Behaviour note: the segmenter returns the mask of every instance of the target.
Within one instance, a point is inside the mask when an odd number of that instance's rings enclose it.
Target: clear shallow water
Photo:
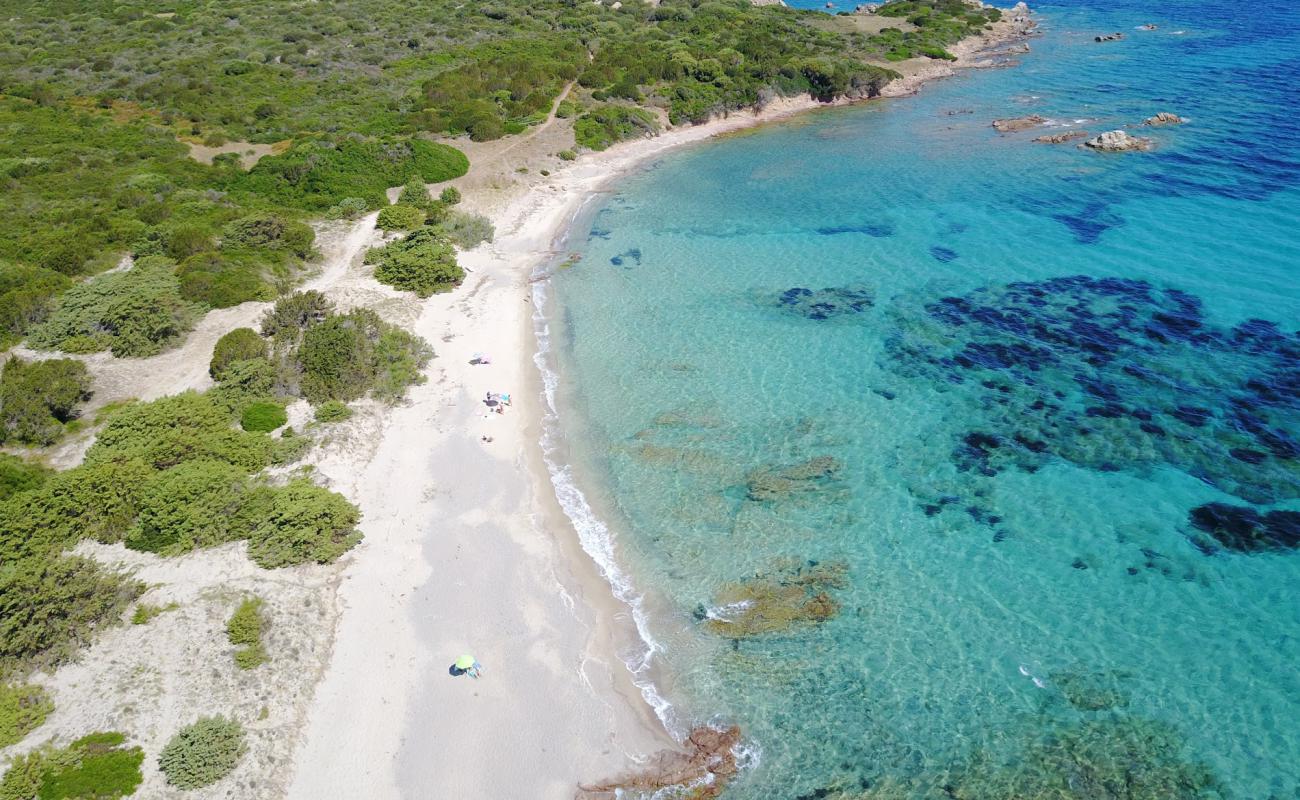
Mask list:
[[[567,461],[593,510],[615,534],[618,561],[644,599],[645,625],[656,646],[654,675],[682,724],[716,718],[739,723],[759,757],[727,798],[802,798],[829,789],[887,797],[1009,797],[1066,784],[1085,797],[1082,787],[1117,763],[1138,764],[1161,796],[1300,797],[1300,552],[1283,547],[1300,504],[1300,232],[1300,140],[1287,119],[1300,75],[1300,10],[1287,2],[1256,5],[1249,20],[1223,2],[1040,5],[1045,32],[1018,69],[979,72],[927,87],[920,97],[832,112],[676,153],[623,184],[574,240],[583,260],[551,280],[550,331]],[[1108,131],[1165,109],[1191,119],[1185,127],[1153,129],[1157,152],[1110,157],[994,133],[990,119],[1034,113]],[[733,600],[766,592],[810,619],[747,638],[708,617],[745,618]],[[1125,42],[1093,44],[1093,34],[1125,30]]]

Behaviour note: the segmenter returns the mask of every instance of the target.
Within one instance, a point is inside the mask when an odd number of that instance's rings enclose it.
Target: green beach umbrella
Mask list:
[[[457,669],[468,670],[476,664],[474,657],[470,655],[462,655],[456,659],[455,666]]]

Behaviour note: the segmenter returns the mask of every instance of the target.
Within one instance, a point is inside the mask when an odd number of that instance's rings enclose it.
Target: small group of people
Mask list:
[[[471,655],[466,654],[457,658],[449,668],[449,674],[453,677],[458,677],[467,674],[476,679],[480,677],[483,669],[482,665]]]
[[[491,411],[500,414],[504,414],[504,408],[511,405],[511,396],[507,393],[495,393],[490,391],[486,393],[485,403]]]

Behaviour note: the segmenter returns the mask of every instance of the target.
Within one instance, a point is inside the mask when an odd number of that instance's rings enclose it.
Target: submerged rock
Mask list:
[[[762,467],[751,471],[746,477],[746,497],[755,501],[771,501],[784,499],[793,495],[813,493],[826,488],[837,476],[841,468],[839,461],[831,456],[819,456],[800,463],[780,468]]]
[[[1154,148],[1154,141],[1148,138],[1132,136],[1123,130],[1111,130],[1087,141],[1083,144],[1089,148],[1100,151],[1109,152],[1145,151]]]
[[[1060,690],[1062,695],[1071,706],[1077,709],[1087,711],[1096,711],[1127,707],[1129,703],[1129,695],[1119,688],[1117,678],[1123,676],[1099,672],[1061,671],[1049,674],[1050,683]]]
[[[1036,137],[1033,141],[1040,143],[1058,144],[1082,138],[1086,138],[1090,135],[1088,131],[1084,130],[1075,130],[1060,133],[1052,134]]]
[[[736,725],[725,728],[701,726],[692,730],[685,744],[685,751],[665,751],[657,755],[647,767],[636,774],[600,783],[579,785],[578,800],[608,800],[625,796],[627,792],[653,793],[674,787],[682,787],[680,792],[672,796],[690,800],[707,800],[718,797],[738,770],[735,749],[740,740],[740,729]]]
[[[1122,32],[1117,32],[1109,34],[1095,36],[1094,41],[1099,43],[1103,42],[1123,40],[1125,37]]]
[[[1003,133],[1027,130],[1045,124],[1047,119],[1039,115],[1036,114],[1023,117],[999,119],[993,121],[992,126],[998,131]]]
[[[1143,125],[1148,126],[1158,126],[1170,124],[1182,124],[1186,121],[1178,115],[1168,112],[1159,112],[1159,113],[1144,120]]]
[[[1300,544],[1300,511],[1273,511],[1263,514],[1249,507],[1214,502],[1195,507],[1189,514],[1189,521],[1193,527],[1208,534],[1224,547],[1238,552],[1253,553],[1296,549]]]
[[[727,638],[738,639],[779,632],[822,623],[834,616],[839,610],[839,604],[830,594],[831,590],[844,588],[848,585],[847,565],[842,562],[824,563],[809,562],[803,565],[782,567],[724,587],[714,600],[714,610],[705,612],[706,626],[713,633]]]
[[[818,290],[813,290],[802,287],[795,287],[782,292],[777,301],[778,306],[785,310],[813,320],[825,320],[834,317],[857,314],[869,309],[874,305],[874,295],[868,287],[856,284],[842,287],[829,287]]]

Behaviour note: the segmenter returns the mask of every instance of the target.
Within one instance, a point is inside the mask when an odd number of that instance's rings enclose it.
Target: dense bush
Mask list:
[[[440,192],[439,199],[443,204],[450,206],[455,205],[460,203],[462,199],[462,195],[458,189],[452,186],[447,186]]]
[[[269,465],[272,457],[271,440],[264,435],[242,431],[233,427],[229,413],[206,395],[188,392],[146,403],[136,403],[117,411],[98,435],[95,443],[86,454],[85,463],[91,465],[138,460],[156,469],[167,469],[187,461],[210,460],[232,464],[250,473]]]
[[[260,329],[263,336],[296,338],[309,327],[326,319],[334,310],[334,304],[319,291],[310,290],[290,295],[279,300],[273,308],[262,319]]]
[[[274,299],[276,293],[271,281],[276,273],[287,274],[290,264],[267,262],[256,254],[204,251],[186,258],[176,269],[180,294],[185,300],[210,308],[228,308],[245,302],[268,301]]]
[[[143,584],[108,571],[86,558],[66,557],[28,558],[0,563],[0,676],[21,674],[34,668],[50,669],[70,659],[77,649],[89,643],[98,628],[119,623],[124,610],[145,588]]]
[[[218,716],[201,719],[179,731],[162,750],[159,757],[159,767],[170,785],[183,789],[196,789],[213,784],[231,773],[247,750],[244,730],[238,722]]]
[[[39,685],[7,685],[0,682],[0,749],[21,741],[29,733],[41,725],[54,707],[47,692]]]
[[[250,404],[243,409],[240,422],[242,427],[245,431],[260,432],[268,432],[273,431],[286,423],[288,419],[284,406],[277,403],[266,401],[259,401]]]
[[[0,783],[0,800],[114,800],[134,794],[143,778],[140,768],[145,756],[140,747],[124,748],[125,736],[119,732],[91,734],[73,742],[66,748],[56,749],[47,745],[16,759]]]
[[[578,118],[574,124],[575,139],[578,145],[597,151],[605,150],[614,143],[630,139],[655,135],[658,130],[658,124],[653,114],[642,109],[616,105],[603,105],[592,109]]]
[[[262,609],[264,604],[260,598],[254,597],[243,600],[227,622],[227,640],[237,647],[233,658],[240,669],[251,669],[265,662],[267,658],[261,639],[263,629],[265,622]]]
[[[375,278],[381,282],[399,289],[411,291],[422,297],[449,290],[460,284],[464,278],[464,272],[456,261],[455,253],[448,239],[436,230],[424,228],[413,232],[402,239],[368,251],[365,258],[366,263],[375,265]]]
[[[463,153],[451,147],[419,139],[365,138],[348,136],[335,139],[316,138],[300,142],[283,155],[263,157],[253,169],[236,177],[230,188],[240,196],[250,195],[287,206],[315,211],[323,211],[349,198],[361,197],[371,209],[387,205],[386,192],[388,187],[406,181],[412,174],[427,182],[438,182],[464,175],[468,168],[468,161]]]
[[[376,224],[378,228],[385,231],[402,230],[412,230],[423,224],[426,216],[425,212],[415,206],[400,204],[387,206],[379,212]]]
[[[37,267],[20,266],[0,261],[0,347],[8,347],[23,337],[30,327],[43,321],[54,307],[56,296],[71,286],[71,280],[62,274]]]
[[[0,501],[4,501],[16,493],[32,490],[40,487],[53,472],[39,464],[25,461],[19,457],[8,454],[0,453]],[[320,411],[318,408],[317,412],[318,420]]]
[[[412,176],[404,185],[399,195],[397,204],[404,205],[427,211],[433,202],[426,184],[419,176]]]
[[[40,349],[57,349],[82,353],[110,349],[115,356],[151,356],[175,344],[191,328],[197,316],[197,309],[181,297],[173,262],[165,258],[152,256],[140,260],[129,270],[102,275],[85,283],[74,286],[65,293],[59,306],[45,322],[32,329],[29,336],[29,346]]]
[[[355,529],[360,515],[356,507],[340,496],[306,480],[299,479],[276,491],[266,512],[253,531],[249,546],[249,555],[260,566],[269,569],[311,562],[331,563],[358,543],[362,535]]]
[[[229,366],[234,362],[266,358],[269,352],[267,343],[252,328],[237,328],[222,336],[215,345],[209,368],[209,375],[216,380],[222,380]]]
[[[454,245],[462,249],[470,249],[484,242],[491,242],[495,234],[493,223],[486,217],[477,213],[451,210],[438,228]]]
[[[13,356],[3,366],[0,375],[0,444],[11,442],[39,445],[49,445],[63,435],[64,425],[77,416],[77,406],[90,397],[91,380],[84,363],[73,359],[56,359],[28,362]]]
[[[223,228],[221,246],[223,250],[247,248],[260,249],[286,250],[300,257],[307,257],[311,254],[315,236],[311,227],[303,223],[286,219],[280,215],[268,213],[257,213],[233,221]]]
[[[124,540],[129,548],[167,555],[174,555],[247,537],[252,525],[251,517],[257,513],[257,492],[252,491],[245,469],[218,461],[197,460],[184,463],[157,474],[142,487],[137,499],[137,519]]]
[[[370,394],[387,401],[399,400],[409,385],[424,381],[420,371],[432,356],[431,348],[420,338],[382,321],[374,312],[367,309],[356,309],[346,314],[333,316],[306,330],[295,358],[302,374],[301,389],[303,396],[314,404],[333,400],[348,402]]]
[[[352,409],[344,403],[337,401],[327,401],[315,406],[314,417],[315,421],[322,423],[332,423],[347,420],[353,415]],[[0,468],[4,467],[0,461]]]

